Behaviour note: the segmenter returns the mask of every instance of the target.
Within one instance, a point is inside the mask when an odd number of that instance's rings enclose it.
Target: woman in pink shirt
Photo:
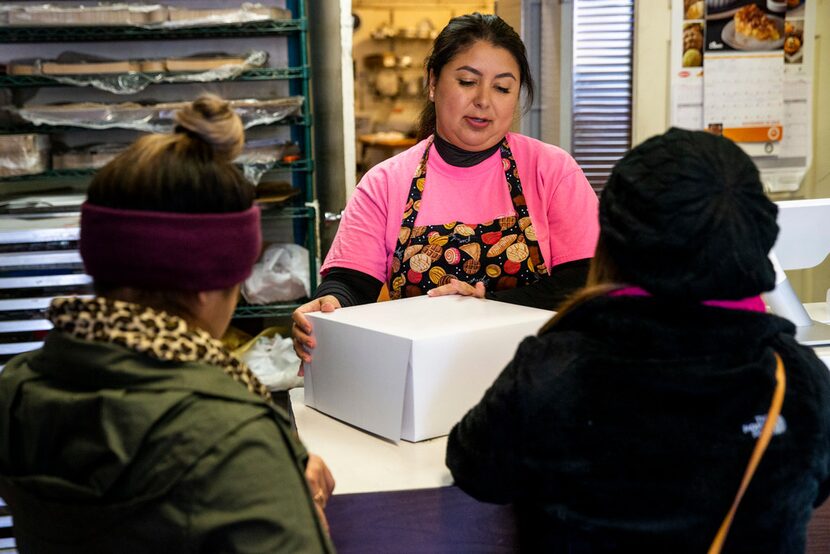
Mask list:
[[[516,32],[499,17],[477,13],[453,18],[436,39],[426,66],[428,81],[428,101],[420,119],[420,143],[372,168],[361,180],[343,215],[341,224],[321,271],[323,279],[314,299],[293,312],[295,349],[303,361],[310,361],[309,351],[315,344],[305,313],[374,302],[385,284],[392,299],[421,295],[460,294],[552,309],[571,292],[584,285],[598,235],[597,198],[575,161],[563,149],[508,131],[516,116],[522,89],[526,91],[527,104],[532,103],[533,85],[524,45]]]

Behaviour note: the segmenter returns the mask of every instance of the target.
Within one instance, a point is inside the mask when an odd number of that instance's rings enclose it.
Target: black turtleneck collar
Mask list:
[[[434,135],[434,142],[436,149],[443,160],[450,165],[458,167],[471,167],[483,161],[491,156],[499,148],[502,141],[497,142],[495,145],[485,150],[476,152],[468,151],[458,147],[445,140],[436,132]]]

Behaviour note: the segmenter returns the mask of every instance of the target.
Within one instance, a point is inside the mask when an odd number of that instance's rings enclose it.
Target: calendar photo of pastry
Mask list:
[[[787,0],[706,0],[705,29],[705,52],[732,51],[768,51],[783,50],[784,36],[784,18]]]
[[[703,24],[698,22],[693,23],[686,23],[683,28],[683,40],[682,67],[701,67],[703,64],[703,49],[704,39]]]
[[[792,64],[798,64],[802,63],[803,57],[803,31],[804,21],[799,19],[793,21],[788,17],[785,23],[784,42],[783,46],[785,63]]]
[[[684,20],[699,20],[704,18],[705,10],[705,4],[704,0],[684,0]]]
[[[724,25],[721,35],[723,43],[736,50],[753,51],[765,50],[765,51],[782,49],[784,42],[784,19],[762,8],[755,2],[749,2],[739,8],[731,19]]]

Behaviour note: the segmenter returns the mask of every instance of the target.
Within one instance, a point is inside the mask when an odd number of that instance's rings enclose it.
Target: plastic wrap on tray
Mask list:
[[[173,127],[173,115],[175,111],[186,106],[188,102],[174,102],[145,105],[127,102],[116,104],[90,103],[80,103],[49,105],[33,105],[13,110],[19,117],[35,125],[60,126],[69,126],[93,129],[123,128],[149,132],[169,132]],[[304,100],[303,95],[273,99],[253,99],[231,100],[230,104],[240,116],[246,129],[254,126],[270,124],[301,113]]]
[[[159,25],[167,21],[167,8],[159,4],[95,3],[80,4],[50,4],[7,6],[2,8],[5,24],[12,26],[32,27],[53,26],[139,26]]]
[[[268,100],[248,99],[232,100],[231,104],[240,116],[246,129],[251,127],[270,124],[278,122],[289,117],[300,115],[305,99],[302,95]]]
[[[67,27],[90,26],[130,26],[146,28],[174,28],[214,26],[273,20],[291,19],[290,10],[247,2],[238,7],[228,8],[192,8],[167,6],[158,4],[120,3],[92,3],[13,5],[0,7],[0,25],[27,27],[40,27],[63,26]]]
[[[168,20],[160,25],[165,28],[200,26],[211,26],[273,20],[291,19],[291,12],[285,9],[267,6],[257,3],[245,2],[237,8],[190,8],[168,7]]]
[[[42,134],[12,134],[8,135],[0,135],[0,177],[36,174],[46,171],[49,166],[49,136]]]
[[[128,147],[128,144],[120,143],[105,143],[103,144],[95,144],[69,149],[58,150],[58,147],[53,148],[52,159],[52,169],[56,170],[69,169],[86,169],[90,168],[97,169],[105,165]]]
[[[279,138],[265,138],[267,139],[251,140],[247,141],[242,152],[234,161],[242,166],[243,172],[247,180],[254,184],[258,184],[264,174],[271,169],[282,159],[283,155],[293,144]]]
[[[101,168],[126,149],[130,145],[118,143],[105,143],[53,151],[51,166],[53,170],[66,170],[97,169]],[[246,142],[243,152],[233,161],[241,167],[246,178],[253,184],[258,184],[264,174],[270,170],[282,159],[284,152],[291,150],[293,143],[286,143],[283,139]]]
[[[105,143],[87,145],[68,149],[54,146],[51,158],[51,166],[53,170],[66,170],[97,169],[101,168],[126,149],[130,145],[122,143]],[[268,139],[247,141],[242,152],[233,162],[240,165],[246,178],[253,184],[257,184],[264,173],[270,170],[282,159],[284,152],[291,150],[295,145],[282,139]]]
[[[222,53],[200,54],[183,58],[176,58],[149,60],[111,60],[106,62],[101,60],[75,63],[55,61],[44,60],[14,61],[9,64],[10,74],[46,76],[60,83],[75,86],[87,86],[113,93],[127,95],[139,92],[151,84],[185,82],[209,82],[234,79],[248,69],[262,67],[268,62],[268,52],[256,50],[241,54],[226,54]]]

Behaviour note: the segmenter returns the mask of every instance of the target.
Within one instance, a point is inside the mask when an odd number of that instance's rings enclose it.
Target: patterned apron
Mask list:
[[[422,295],[431,289],[448,283],[454,278],[473,284],[483,282],[488,292],[508,289],[536,282],[548,272],[542,260],[534,228],[531,222],[515,162],[506,139],[500,145],[501,158],[507,183],[516,215],[471,225],[455,221],[441,225],[415,226],[424,188],[430,140],[412,181],[393,258],[388,286],[391,299]]]

